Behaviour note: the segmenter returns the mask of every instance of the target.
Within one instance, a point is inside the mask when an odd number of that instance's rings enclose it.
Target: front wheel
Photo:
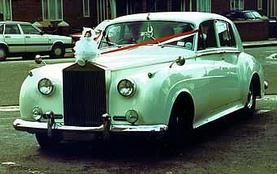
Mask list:
[[[65,49],[63,45],[61,44],[58,44],[54,45],[51,51],[50,56],[52,58],[63,58],[65,53]]]
[[[249,88],[248,96],[247,97],[247,101],[245,105],[244,109],[247,115],[248,116],[252,116],[254,114],[256,106],[256,98],[255,89],[253,84],[252,82]]]
[[[180,103],[176,103],[178,104],[175,104],[173,111],[170,117],[168,126],[168,130],[166,138],[167,143],[176,146],[180,146],[184,145],[187,141],[189,141],[192,134],[192,130],[193,130],[192,126],[191,113],[189,109],[183,107],[186,106]]]
[[[59,144],[62,139],[63,138],[59,135],[54,135],[50,137],[45,133],[36,133],[36,138],[38,143],[42,149],[51,148],[55,147]]]

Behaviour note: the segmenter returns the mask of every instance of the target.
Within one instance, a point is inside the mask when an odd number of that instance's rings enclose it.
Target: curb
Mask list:
[[[19,111],[19,106],[0,106],[0,112],[15,112]]]
[[[247,42],[243,43],[243,47],[245,48],[249,48],[262,47],[273,46],[277,46],[277,41],[256,41],[258,42],[249,43]]]

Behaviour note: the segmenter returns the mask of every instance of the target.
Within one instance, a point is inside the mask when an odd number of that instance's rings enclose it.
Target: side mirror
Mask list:
[[[40,31],[40,35],[44,35],[46,33],[44,31]]]
[[[184,57],[180,56],[175,60],[175,61],[177,65],[182,66],[184,65],[186,61]]]
[[[179,66],[183,66],[185,64],[186,60],[184,57],[180,56],[175,60],[175,61],[170,64],[169,68],[172,68],[173,64],[175,64],[175,63]]]

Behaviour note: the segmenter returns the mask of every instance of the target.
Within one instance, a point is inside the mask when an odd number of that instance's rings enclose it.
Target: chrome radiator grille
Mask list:
[[[64,124],[72,126],[100,126],[102,123],[102,116],[106,111],[106,97],[105,90],[106,92],[105,83],[105,71],[97,66],[90,64],[85,65],[84,67],[81,67],[77,64],[75,64],[63,70],[63,92],[64,114]]]

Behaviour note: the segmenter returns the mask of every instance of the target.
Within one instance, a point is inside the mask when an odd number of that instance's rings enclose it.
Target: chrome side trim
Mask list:
[[[161,124],[157,124],[159,125],[143,125],[139,126],[133,125],[111,125],[109,131],[112,132],[162,132],[167,130],[169,126]],[[33,133],[40,131],[47,131],[47,123],[37,122],[27,121],[20,119],[16,119],[13,123],[13,127],[17,130],[30,132]],[[64,131],[70,131],[91,132],[102,132],[106,129],[104,129],[104,125],[102,125],[98,127],[87,127],[71,126],[67,126],[56,124],[53,128],[53,130]]]

